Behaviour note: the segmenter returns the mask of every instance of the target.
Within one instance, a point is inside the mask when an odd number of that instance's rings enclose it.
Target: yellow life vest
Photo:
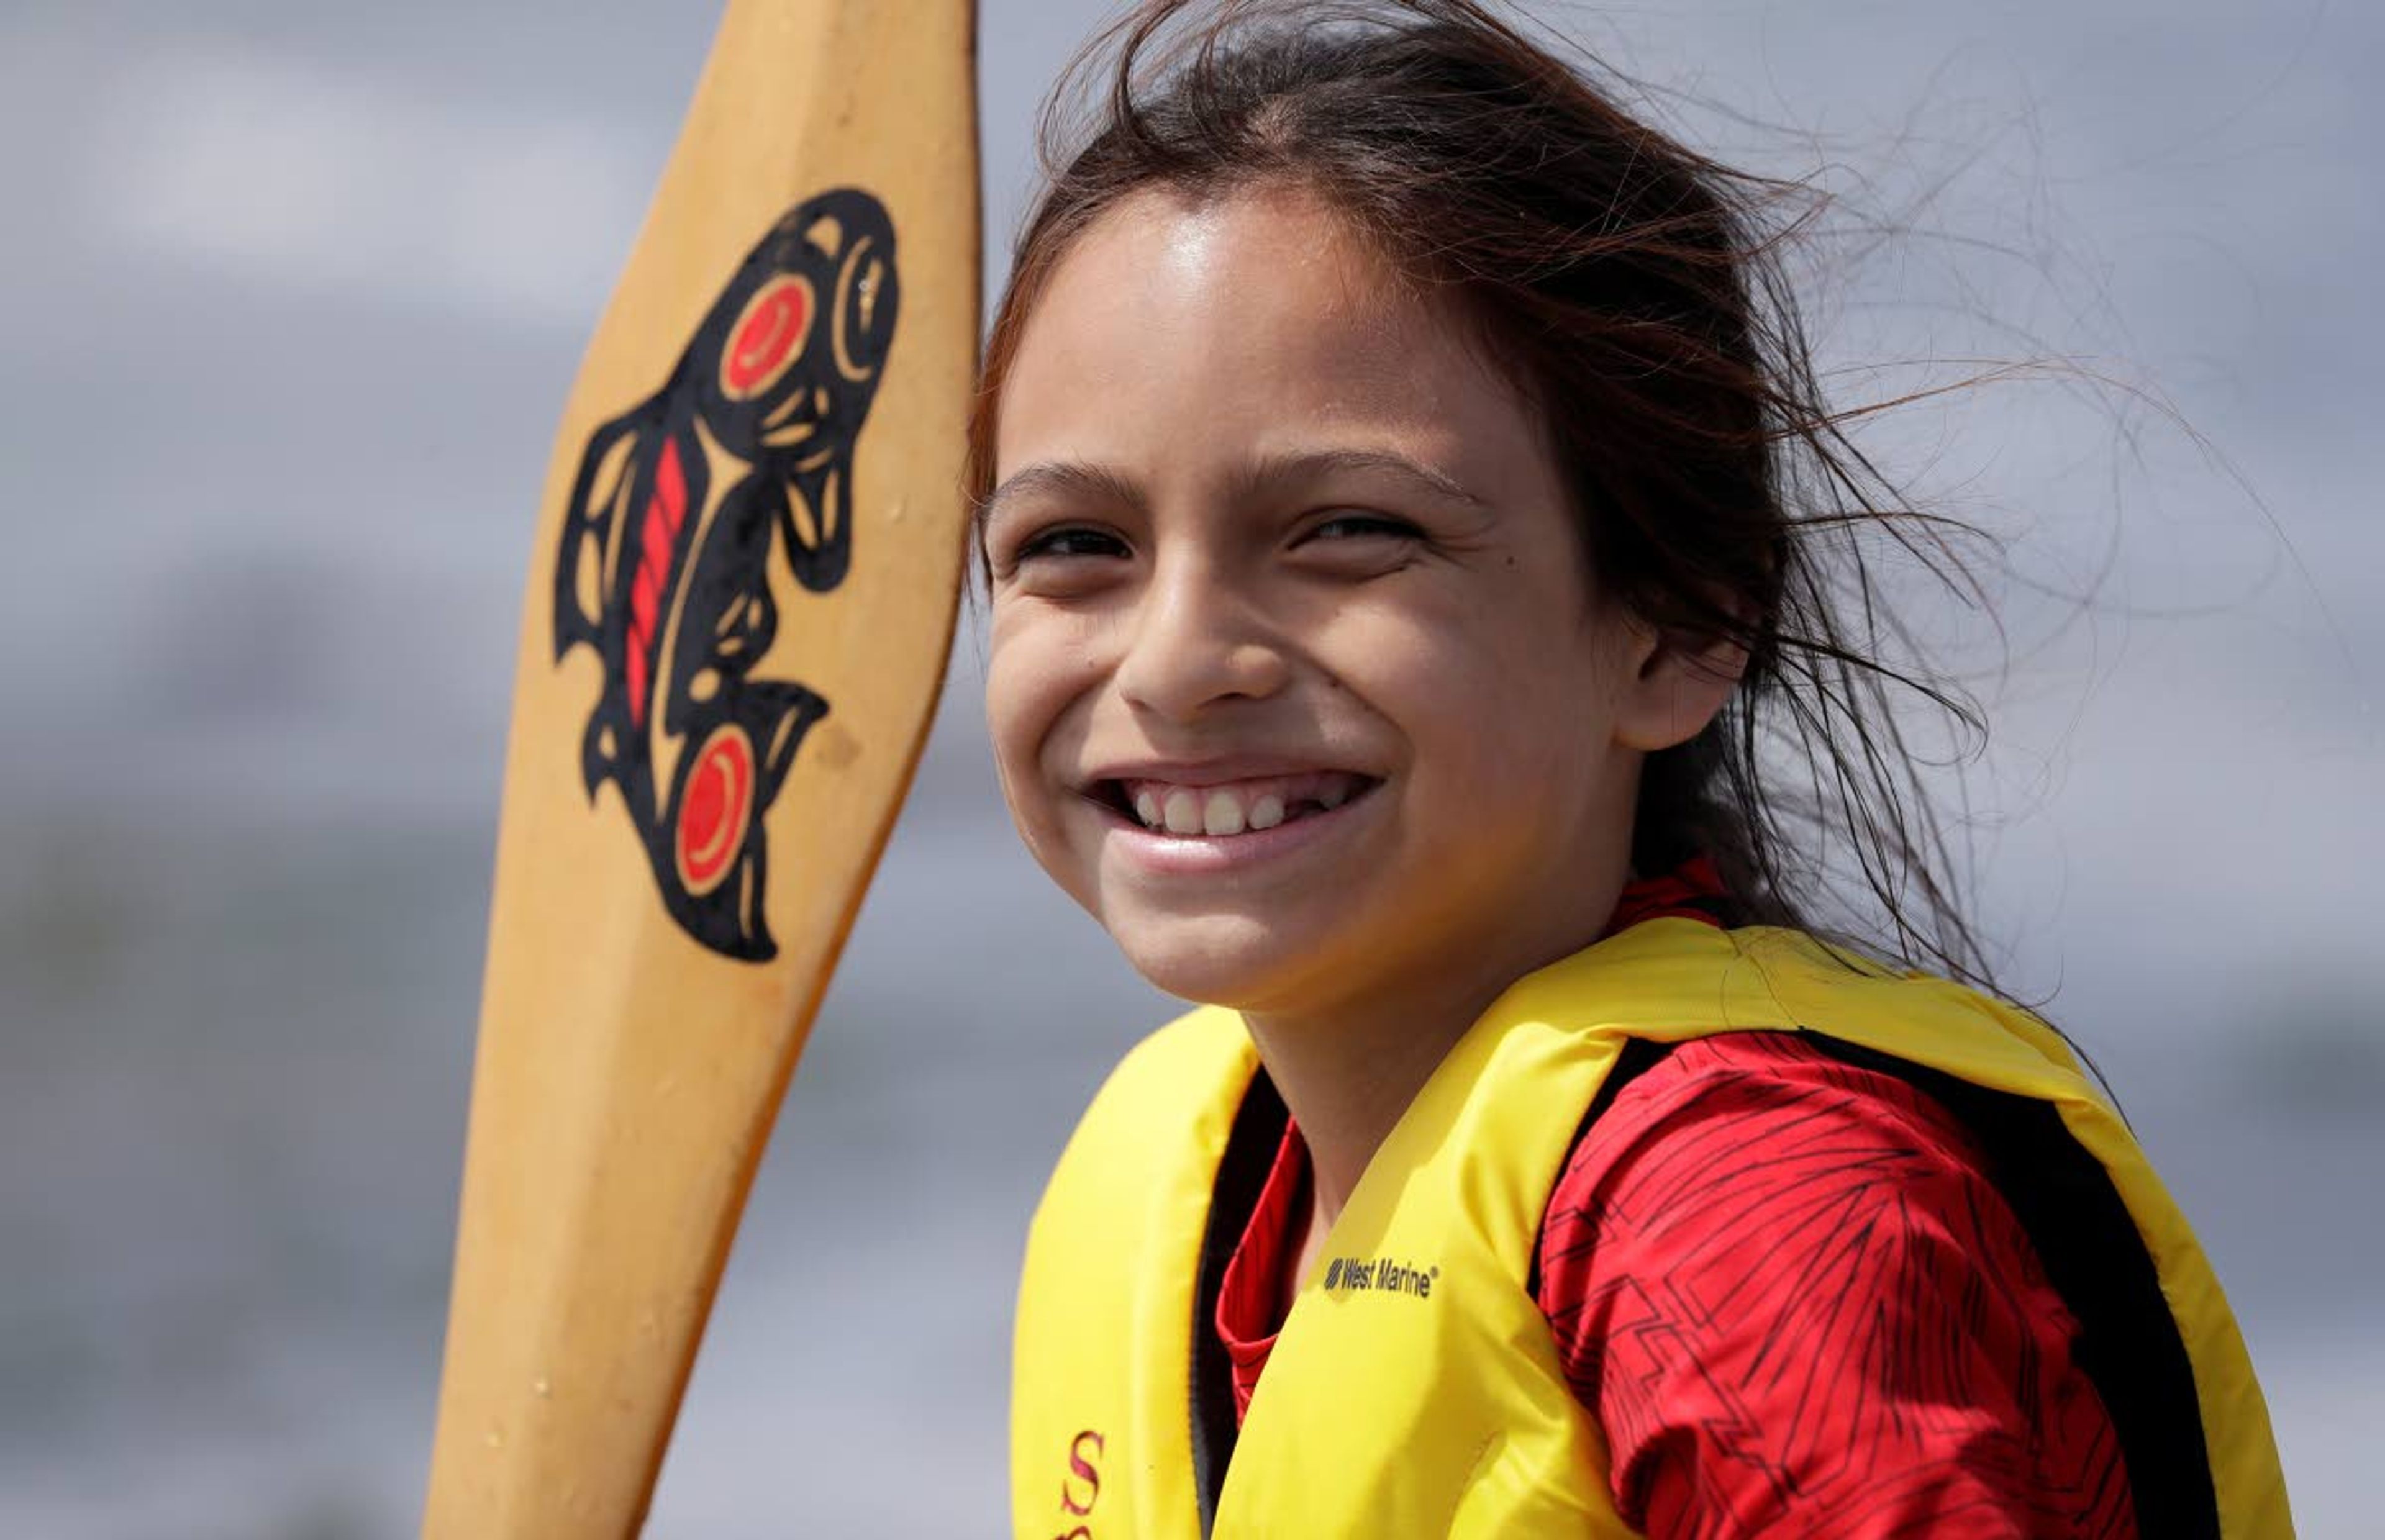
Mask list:
[[[1246,1537],[1629,1535],[1610,1495],[1601,1433],[1567,1385],[1548,1324],[1526,1285],[1547,1201],[1585,1113],[1630,1042],[1667,1044],[1733,1030],[1798,1030],[1831,1050],[1892,1068],[1939,1096],[1981,1136],[2004,1190],[2082,1328],[2078,1355],[2113,1411],[2143,1534],[2257,1540],[2291,1535],[2286,1497],[2265,1406],[2238,1330],[2203,1252],[2124,1125],[2044,1023],[1961,986],[1850,961],[1794,931],[1658,919],[1633,927],[1516,983],[1455,1046],[1374,1157],[1301,1285],[1239,1433],[1211,1394],[1225,1371],[1209,1320],[1218,1280],[1280,1134],[1281,1113],[1238,1014],[1198,1009],[1142,1043],[1118,1068],[1071,1138],[1037,1214],[1028,1247],[1016,1335],[1012,1457],[1014,1527],[1019,1540],[1242,1540]]]

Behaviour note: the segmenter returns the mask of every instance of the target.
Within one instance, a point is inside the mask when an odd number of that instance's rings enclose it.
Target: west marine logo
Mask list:
[[[1421,1267],[1390,1257],[1336,1258],[1329,1261],[1321,1286],[1327,1293],[1365,1292],[1389,1293],[1422,1299],[1430,1298],[1442,1270],[1437,1266]]]
[[[558,662],[579,647],[597,653],[606,677],[584,729],[581,772],[591,799],[608,781],[620,792],[669,914],[699,943],[729,957],[760,962],[777,952],[764,913],[768,854],[763,822],[807,731],[830,707],[817,690],[764,664],[777,634],[780,594],[824,594],[842,583],[852,559],[855,445],[879,386],[899,310],[893,223],[879,199],[849,187],[813,196],[779,219],[731,277],[658,391],[592,434],[568,498],[555,569],[554,644]]]

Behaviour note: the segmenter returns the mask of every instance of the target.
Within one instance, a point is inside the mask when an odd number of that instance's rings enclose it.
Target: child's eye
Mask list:
[[[1304,540],[1322,540],[1338,541],[1358,539],[1414,540],[1420,536],[1418,528],[1407,520],[1392,515],[1369,512],[1348,512],[1338,514],[1312,527],[1304,537]]]
[[[1034,533],[1019,542],[1011,554],[1012,565],[1041,558],[1064,558],[1086,556],[1114,556],[1127,554],[1126,543],[1116,534],[1098,528],[1077,526],[1059,526]]]
[[[1104,580],[1104,575],[1118,570],[1114,564],[1133,554],[1125,538],[1102,527],[1056,523],[1030,532],[1005,549],[997,541],[993,553],[992,572],[994,581],[1006,587],[1016,584],[1028,590],[1052,594],[1080,591]]]

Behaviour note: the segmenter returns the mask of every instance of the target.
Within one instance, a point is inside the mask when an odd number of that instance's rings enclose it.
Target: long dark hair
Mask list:
[[[1642,873],[1711,855],[1742,922],[1795,925],[1885,959],[1995,987],[1990,963],[1958,899],[1947,841],[1899,705],[1921,704],[1973,742],[1985,728],[1976,705],[1926,665],[1882,595],[1881,558],[1914,559],[1963,603],[1983,602],[1959,547],[1969,528],[1911,507],[1848,435],[1853,417],[1826,402],[1783,257],[1814,202],[1795,184],[1734,171],[1624,110],[1591,60],[1568,61],[1467,0],[1347,5],[1152,0],[1093,40],[1056,90],[1043,124],[1047,186],[1024,226],[992,331],[969,440],[971,492],[991,491],[999,394],[1029,313],[1075,238],[1130,192],[1158,185],[1197,200],[1274,180],[1313,190],[1405,276],[1453,298],[1484,350],[1539,407],[1574,502],[1595,588],[1684,647],[1726,639],[1746,650],[1746,670],[1729,705],[1696,739],[1646,757],[1635,821],[1632,859]]]

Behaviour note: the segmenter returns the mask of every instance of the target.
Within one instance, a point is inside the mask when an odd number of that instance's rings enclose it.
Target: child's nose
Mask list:
[[[1190,721],[1217,702],[1238,698],[1261,700],[1280,690],[1291,675],[1287,648],[1254,594],[1206,562],[1189,559],[1161,565],[1141,596],[1114,677],[1130,704],[1173,721]]]

